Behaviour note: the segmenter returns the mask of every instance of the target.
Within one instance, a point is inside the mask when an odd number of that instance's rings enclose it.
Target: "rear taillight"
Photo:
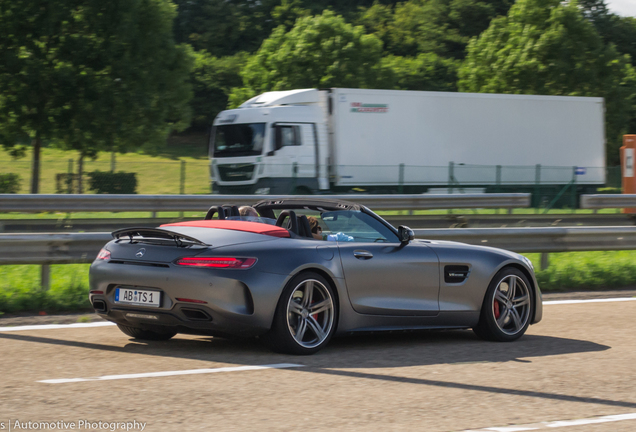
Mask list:
[[[97,257],[97,259],[103,260],[107,260],[111,258],[111,253],[107,250],[103,248],[102,248],[98,254]]]
[[[254,258],[245,258],[223,257],[185,257],[176,261],[177,266],[178,265],[200,267],[225,268],[236,269],[246,269],[251,267],[258,261]]]

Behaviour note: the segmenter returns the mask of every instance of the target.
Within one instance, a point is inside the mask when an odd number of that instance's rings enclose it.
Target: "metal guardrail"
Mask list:
[[[23,212],[28,213],[51,212],[120,212],[145,211],[149,212],[184,211],[206,211],[210,206],[231,203],[235,205],[251,205],[263,199],[284,199],[295,198],[344,200],[356,202],[375,210],[409,210],[471,208],[518,208],[530,206],[530,194],[522,193],[504,193],[500,194],[483,194],[377,195],[313,195],[309,196],[287,195],[276,196],[268,195],[101,195],[45,194],[32,195],[26,194],[0,194],[0,212]]]
[[[580,200],[580,207],[588,209],[619,208],[627,208],[629,207],[636,208],[636,194],[595,194],[591,195],[581,195]]]
[[[540,252],[595,251],[636,249],[636,227],[578,227],[576,228],[490,228],[468,229],[420,229],[414,230],[417,238],[423,239],[456,241],[478,245],[497,247],[518,252]],[[77,233],[59,234],[0,234],[0,264],[46,264],[89,263],[93,261],[101,247],[112,238],[110,233]]]
[[[523,253],[544,253],[582,251],[596,251],[629,250],[636,249],[636,227],[579,227],[571,228],[561,227],[539,228],[530,227],[526,228],[497,228],[453,229],[414,229],[417,238],[423,238],[431,240],[438,240],[457,241],[470,244],[495,247]]]
[[[99,251],[112,237],[110,233],[48,233],[44,234],[0,234],[0,265],[15,264],[53,264],[90,263],[95,259]]]

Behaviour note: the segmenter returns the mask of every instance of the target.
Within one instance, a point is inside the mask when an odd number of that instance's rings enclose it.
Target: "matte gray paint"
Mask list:
[[[276,306],[283,288],[292,277],[302,271],[318,269],[331,279],[339,299],[338,334],[361,331],[432,328],[468,328],[476,324],[487,287],[495,273],[504,266],[513,264],[524,268],[531,276],[535,291],[536,312],[534,322],[538,322],[542,315],[540,292],[532,272],[517,254],[502,250],[451,242],[431,242],[416,240],[398,250],[406,258],[404,263],[384,262],[374,253],[372,272],[360,268],[350,272],[348,281],[342,265],[341,254],[349,254],[353,248],[374,247],[396,249],[396,245],[360,243],[353,244],[324,242],[311,239],[279,238],[256,234],[206,228],[170,227],[174,231],[192,235],[213,246],[209,248],[186,248],[133,244],[126,239],[110,242],[105,246],[112,253],[112,260],[118,259],[147,265],[117,264],[97,259],[90,267],[90,289],[105,291],[105,295],[91,295],[92,300],[99,298],[106,301],[109,311],[105,318],[113,321],[152,329],[157,322],[126,318],[125,311],[141,311],[160,316],[161,324],[177,326],[180,332],[250,335],[262,334],[270,328]],[[114,287],[119,284],[163,289],[164,297],[160,309],[114,305]],[[178,257],[195,255],[254,257],[258,260],[252,269],[245,270],[212,269],[178,266],[173,263]],[[470,266],[470,275],[462,284],[445,284],[442,272],[445,264],[464,264]],[[422,297],[418,299],[414,286],[418,279],[410,270],[419,258],[422,263],[421,278],[436,277],[439,284],[437,299],[435,295],[435,282],[427,280]],[[179,313],[182,307],[204,309],[212,318],[211,322],[188,321]],[[175,297],[205,300],[207,305],[177,303]],[[135,258],[135,252],[142,246],[147,252],[141,260]],[[435,272],[432,250],[440,265]],[[386,298],[394,299],[387,307],[381,308]],[[151,267],[154,262],[169,267]],[[347,281],[354,289],[348,292]],[[368,294],[364,293],[364,286],[369,287]],[[413,304],[419,305],[420,309],[413,308]]]

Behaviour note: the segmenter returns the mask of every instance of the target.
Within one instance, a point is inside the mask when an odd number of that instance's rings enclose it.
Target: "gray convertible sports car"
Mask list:
[[[373,331],[452,328],[473,330],[480,338],[496,341],[512,341],[522,336],[530,324],[540,322],[542,315],[541,295],[530,260],[506,250],[441,241],[415,240],[412,229],[402,226],[396,229],[366,207],[351,202],[314,199],[261,200],[253,206],[259,217],[241,217],[236,206],[212,207],[204,220],[169,224],[156,228],[131,228],[113,232],[113,239],[102,249],[90,270],[90,300],[96,312],[104,318],[116,323],[125,334],[138,339],[168,339],[179,333],[227,336],[261,336],[277,351],[297,354],[311,354],[325,346],[334,335]]]

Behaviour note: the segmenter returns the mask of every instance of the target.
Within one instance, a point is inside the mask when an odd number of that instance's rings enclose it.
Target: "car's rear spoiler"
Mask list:
[[[135,238],[154,239],[166,239],[173,240],[178,246],[182,246],[184,242],[190,243],[203,246],[211,246],[201,241],[192,237],[164,229],[154,228],[125,228],[113,232],[112,235],[114,239],[120,239],[123,237],[128,237],[132,242]]]

